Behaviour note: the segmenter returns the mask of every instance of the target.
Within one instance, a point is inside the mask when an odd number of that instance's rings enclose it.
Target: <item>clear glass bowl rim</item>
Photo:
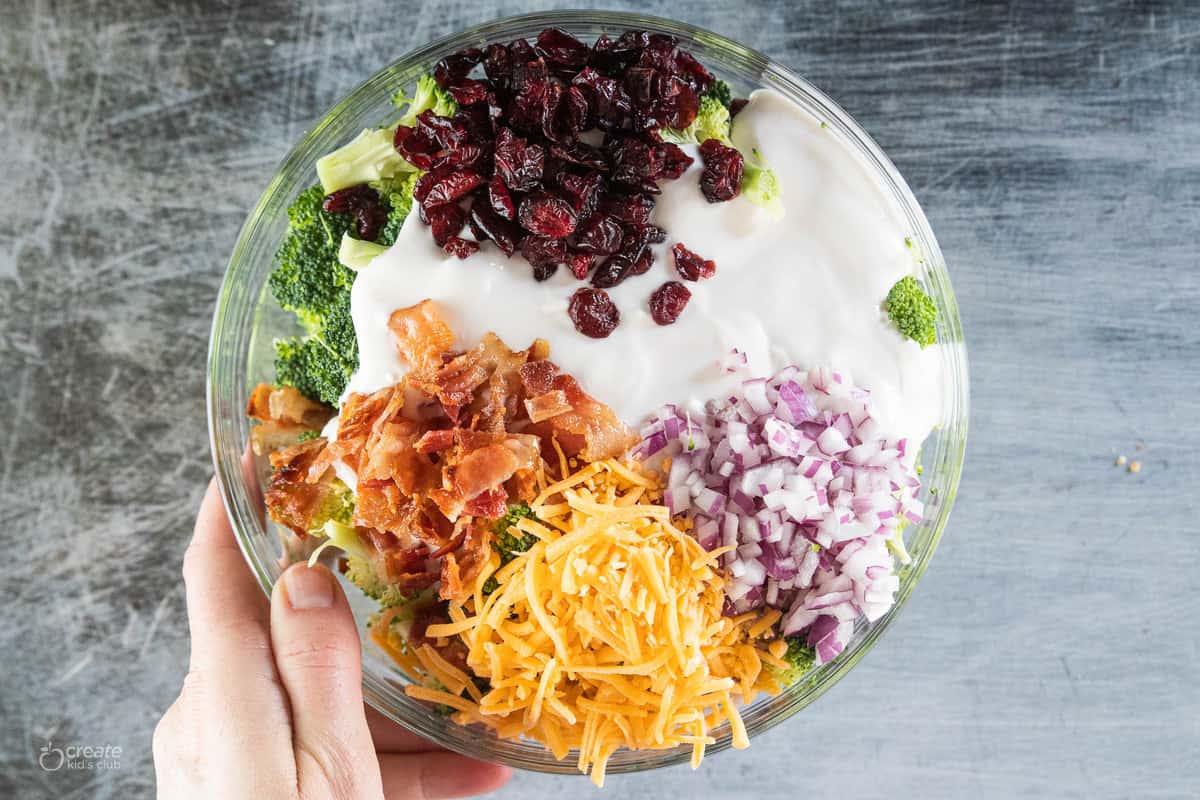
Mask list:
[[[940,248],[921,207],[891,161],[863,129],[840,106],[813,85],[766,56],[711,31],[669,19],[622,12],[594,11],[553,11],[504,18],[437,39],[397,59],[347,94],[290,151],[244,224],[230,260],[215,308],[208,362],[207,405],[210,439],[217,479],[239,546],[264,591],[269,594],[281,568],[257,547],[264,532],[261,497],[249,488],[244,475],[246,368],[253,308],[261,294],[264,273],[254,286],[255,260],[263,251],[267,225],[291,200],[283,191],[298,174],[311,178],[314,159],[358,132],[344,121],[363,109],[384,102],[397,85],[405,85],[447,53],[484,42],[530,36],[545,27],[556,26],[583,37],[630,28],[673,34],[717,73],[738,73],[745,82],[778,90],[820,118],[860,154],[903,209],[922,259],[922,277],[939,309],[938,333],[947,377],[946,413],[933,454],[923,451],[927,485],[938,488],[936,503],[928,505],[926,520],[912,533],[914,560],[904,573],[894,607],[881,619],[859,631],[844,654],[805,681],[768,700],[760,700],[742,711],[751,738],[788,718],[819,698],[863,658],[907,601],[930,560],[945,529],[961,476],[967,436],[969,385],[966,352],[957,305]],[[402,694],[392,676],[376,675],[364,661],[363,690],[367,702],[400,725],[447,748],[474,757],[524,769],[563,774],[578,774],[571,757],[560,763],[536,743],[503,740],[458,726]],[[616,752],[608,766],[611,775],[687,762],[691,748]],[[718,742],[707,749],[709,756],[730,747],[730,735],[718,733]]]

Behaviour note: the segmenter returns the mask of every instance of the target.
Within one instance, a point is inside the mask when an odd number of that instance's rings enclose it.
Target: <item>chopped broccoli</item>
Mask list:
[[[718,79],[714,79],[705,93],[704,97],[715,99],[727,108],[731,107],[732,99],[732,92],[730,87],[725,81]]]
[[[367,267],[373,259],[387,250],[386,246],[354,238],[348,234],[343,234],[338,254],[339,262],[350,270],[358,271]]]
[[[402,158],[394,147],[394,129],[388,128],[364,129],[352,142],[318,159],[316,167],[323,190],[326,194],[348,187],[379,180],[403,172],[414,172],[414,167]]]
[[[282,307],[296,313],[310,330],[318,329],[332,306],[353,281],[353,274],[337,262],[337,248],[343,235],[350,227],[352,221],[349,214],[325,212],[321,207],[324,197],[320,187],[314,186],[301,193],[288,209],[289,227],[286,237],[275,255],[275,267],[268,280],[271,291]]]
[[[423,593],[419,591],[406,593],[397,586],[388,584],[381,579],[369,559],[356,555],[349,555],[346,560],[346,569],[345,576],[369,597],[377,601],[381,608],[401,606],[414,602]]]
[[[320,431],[314,430],[305,430],[296,438],[299,443],[307,442],[320,437],[321,435]]]
[[[535,517],[534,513],[526,503],[510,505],[507,514],[493,525],[494,540],[492,544],[495,551],[499,554],[501,567],[511,562],[521,553],[528,551],[538,540],[535,535],[513,530],[513,526],[521,519]],[[499,587],[495,577],[489,577],[482,588],[484,594],[489,594]]]
[[[396,108],[402,110],[407,106],[405,114],[399,119],[398,124],[411,127],[415,124],[417,116],[426,110],[432,110],[436,116],[452,116],[457,110],[457,105],[449,93],[440,87],[432,75],[427,74],[419,77],[414,95],[410,96],[401,89],[392,96],[391,101]]]
[[[730,117],[728,108],[718,99],[707,94],[701,100],[699,110],[694,121],[682,130],[664,128],[659,131],[664,141],[680,144],[698,144],[710,139],[716,139],[728,144],[730,133]]]
[[[899,331],[905,336],[915,341],[923,348],[936,342],[936,307],[920,283],[913,276],[906,276],[895,283],[889,292],[884,302],[883,307]]]
[[[742,193],[754,203],[764,208],[775,220],[783,217],[783,208],[779,183],[773,171],[768,168],[757,149],[752,149],[752,158],[745,158],[742,185]]]
[[[775,675],[785,687],[800,680],[811,669],[815,662],[815,651],[807,645],[806,639],[799,637],[786,637],[787,650],[781,658],[789,664],[788,669],[774,668]]]
[[[374,182],[370,184],[380,195],[386,203],[389,209],[388,218],[376,242],[390,247],[395,241],[405,220],[411,211],[413,203],[413,191],[421,173],[413,172],[411,173],[401,173],[391,178]]]
[[[282,339],[275,342],[276,355],[275,360],[276,378],[279,383],[294,387],[307,396],[320,402],[335,406],[345,388],[349,374],[336,354],[317,337],[294,337],[289,339]]]

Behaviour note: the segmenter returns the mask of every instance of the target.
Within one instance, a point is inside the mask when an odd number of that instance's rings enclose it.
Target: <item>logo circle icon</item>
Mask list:
[[[47,741],[47,744],[41,748],[38,763],[41,769],[48,772],[56,771],[62,768],[65,763],[65,752],[60,748],[52,747],[52,741]]]

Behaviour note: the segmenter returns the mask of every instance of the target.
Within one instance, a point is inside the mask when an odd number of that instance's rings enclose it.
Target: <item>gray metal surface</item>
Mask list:
[[[843,104],[889,152],[924,205],[950,264],[969,340],[973,374],[972,438],[958,504],[941,550],[902,618],[852,674],[806,713],[755,741],[748,752],[722,754],[694,773],[685,768],[610,779],[609,797],[1184,798],[1199,792],[1200,472],[1200,9],[1189,3],[756,2],[679,4],[654,0],[635,7],[701,24],[748,43],[806,75]],[[0,797],[125,798],[151,794],[150,732],[182,679],[188,647],[178,566],[210,467],[204,423],[204,358],[214,294],[241,221],[293,141],[338,96],[404,50],[469,24],[544,6],[512,2],[93,2],[7,3],[0,10],[0,485],[0,598]],[[124,748],[116,769],[43,771],[36,762],[49,737],[57,744],[112,744]],[[502,797],[549,798],[589,793],[583,781],[519,774]],[[1139,475],[1112,466],[1118,452],[1142,460]]]

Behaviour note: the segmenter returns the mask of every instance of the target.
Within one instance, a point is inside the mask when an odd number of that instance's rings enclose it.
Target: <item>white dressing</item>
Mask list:
[[[858,154],[778,92],[759,90],[734,121],[733,140],[744,153],[756,147],[775,172],[783,191],[784,216],[777,220],[744,198],[709,205],[698,190],[701,163],[695,148],[686,148],[697,161],[679,180],[664,182],[652,220],[667,231],[667,242],[656,247],[653,269],[608,291],[621,312],[621,323],[608,339],[596,340],[577,333],[565,311],[571,293],[582,284],[562,267],[550,280],[537,284],[519,253],[509,260],[490,243],[465,261],[443,254],[415,213],[408,218],[394,246],[360,272],[352,291],[352,311],[360,352],[360,367],[346,391],[369,392],[398,381],[405,372],[386,324],[392,311],[432,297],[465,348],[490,329],[516,350],[539,338],[549,340],[552,360],[632,426],[666,402],[700,404],[725,395],[744,375],[729,376],[719,364],[732,347],[747,353],[751,373],[768,374],[787,364],[832,366],[869,391],[884,429],[920,442],[942,418],[942,380],[939,344],[923,350],[895,330],[879,306],[895,280],[916,270],[902,210],[880,187]],[[665,280],[679,280],[669,248],[677,241],[718,265],[714,278],[686,284],[693,297],[675,325],[658,327],[649,316],[648,297]]]

